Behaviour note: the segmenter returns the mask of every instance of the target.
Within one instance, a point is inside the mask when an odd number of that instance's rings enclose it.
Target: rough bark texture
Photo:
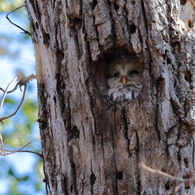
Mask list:
[[[58,0],[26,0],[27,7],[31,23],[31,31],[36,55],[39,96],[39,118],[44,160],[44,169],[47,184],[52,195],[71,194],[85,195],[90,194],[98,195],[173,194],[194,194],[194,182],[179,182],[158,174],[152,173],[140,167],[140,161],[152,168],[168,173],[179,178],[194,178],[194,120],[193,115],[195,103],[193,99],[195,95],[195,56],[194,12],[193,1],[131,0],[68,0],[64,1]],[[136,54],[145,65],[143,77],[144,86],[142,91],[136,100],[119,104],[111,103],[106,96],[107,87],[106,80],[103,75],[108,61],[117,58],[119,51],[125,51],[129,55]]]

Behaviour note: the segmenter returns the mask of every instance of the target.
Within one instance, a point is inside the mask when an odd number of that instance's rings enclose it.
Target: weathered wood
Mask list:
[[[193,112],[195,104],[194,98],[195,92],[195,49],[194,19],[190,12],[186,14],[186,8],[194,9],[194,1],[185,1],[131,0],[126,1],[122,0],[113,1],[99,0],[69,0],[65,1],[55,0],[42,1],[26,0],[30,20],[32,39],[34,44],[37,67],[37,71],[39,94],[39,118],[44,160],[44,168],[47,185],[53,195],[68,194],[90,194],[99,195],[118,194],[122,195],[147,194],[194,194],[194,184],[187,182],[183,183],[150,172],[140,167],[141,162],[154,169],[158,169],[179,178],[194,178],[194,124]],[[115,104],[109,101],[106,92],[108,87],[104,75],[108,60],[115,59],[120,51],[130,54],[136,54],[145,65],[143,76],[144,88],[136,100],[119,104]]]

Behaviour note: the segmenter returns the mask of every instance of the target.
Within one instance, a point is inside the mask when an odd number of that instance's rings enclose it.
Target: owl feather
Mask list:
[[[142,84],[142,74],[144,69],[144,65],[139,62],[137,58],[131,57],[129,57],[125,59],[123,58],[119,58],[109,65],[107,72],[108,76],[107,80],[109,88],[108,93],[108,97],[109,95],[110,99],[116,102],[122,102],[128,100],[134,100],[138,96],[141,91],[143,85]]]

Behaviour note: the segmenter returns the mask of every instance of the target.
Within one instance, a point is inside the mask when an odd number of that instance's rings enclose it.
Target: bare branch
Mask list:
[[[41,158],[43,159],[43,155],[39,153],[27,150],[23,150],[21,151],[17,151],[19,152],[23,152],[32,153],[37,155]]]
[[[21,100],[19,104],[14,112],[8,116],[0,118],[0,122],[3,123],[3,119],[4,120],[11,117],[15,115],[21,106],[22,103],[24,99],[26,90],[27,82],[32,79],[35,79],[36,77],[36,75],[32,74],[26,77],[25,76],[22,72],[19,72],[15,78],[9,83],[5,90],[4,91],[1,87],[0,90],[2,90],[4,92],[0,105],[0,109],[1,111],[7,93],[10,93],[14,91],[19,87],[24,86],[23,93]],[[43,159],[43,156],[41,154],[31,151],[26,150],[22,151],[23,148],[30,144],[30,142],[21,148],[15,151],[7,150],[4,149],[3,139],[0,133],[0,155],[4,156],[18,152],[25,152],[32,153],[37,155]],[[9,88],[17,79],[18,81],[15,86],[11,91],[8,91]]]
[[[5,97],[6,97],[9,87],[18,79],[17,75],[8,85],[6,88],[6,91],[5,89],[4,94],[2,98],[0,106],[0,110],[1,110],[4,102]]]
[[[32,74],[26,77],[23,72],[20,71],[20,73],[19,71],[17,75],[20,80],[18,83],[19,85],[23,85],[23,84],[28,82],[33,79],[36,79],[36,75]]]
[[[27,34],[31,36],[31,34],[27,31],[25,30],[21,27],[13,22],[9,19],[8,15],[12,13],[25,6],[27,6],[25,4],[13,10],[6,15],[6,17],[11,24],[12,24],[23,31],[24,31],[24,34]]]
[[[18,72],[17,76],[9,83],[5,91],[1,88],[0,89],[0,90],[4,91],[4,92],[1,102],[0,106],[0,110],[1,110],[4,102],[5,96],[6,98],[7,93],[10,93],[14,91],[19,87],[24,86],[23,95],[21,100],[18,106],[15,111],[11,115],[4,117],[0,118],[0,121],[2,124],[3,120],[4,120],[11,117],[15,115],[19,109],[24,99],[26,90],[27,83],[28,81],[36,78],[36,75],[32,74],[26,77],[25,76],[22,72]],[[8,91],[9,88],[17,79],[18,81],[15,86],[11,91]]]
[[[3,156],[4,156],[18,152],[22,152],[20,151],[32,142],[30,142],[28,143],[19,149],[14,151],[8,150],[3,149],[5,148],[0,148],[0,155]],[[1,136],[1,138],[2,138],[2,137]]]
[[[26,82],[24,85],[23,95],[21,100],[18,106],[14,112],[12,114],[5,117],[0,118],[0,122],[2,122],[2,121],[15,115],[19,109],[24,99],[26,90]]]
[[[1,155],[1,151],[4,150],[3,138],[2,137],[0,133],[0,153]]]
[[[140,163],[140,166],[144,169],[152,173],[155,173],[162,176],[175,180],[182,182],[189,182],[194,180],[191,179],[184,179],[176,177],[166,173],[159,170],[153,169],[147,166],[143,163]]]
[[[18,87],[20,87],[26,83],[33,79],[36,79],[36,75],[32,74],[26,77],[25,76],[22,72],[18,72],[16,81],[18,78],[19,80],[13,89],[9,91],[7,91],[7,94],[11,93],[18,89]],[[0,90],[4,92],[6,91],[1,88],[0,89]]]

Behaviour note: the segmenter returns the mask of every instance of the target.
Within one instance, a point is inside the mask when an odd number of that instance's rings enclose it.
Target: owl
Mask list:
[[[127,100],[134,100],[139,94],[142,88],[142,74],[144,69],[144,65],[139,62],[137,58],[133,57],[130,57],[126,58],[119,58],[112,63],[108,66],[107,75],[107,80],[109,88],[108,93],[109,98],[113,101],[118,102],[123,102]]]

